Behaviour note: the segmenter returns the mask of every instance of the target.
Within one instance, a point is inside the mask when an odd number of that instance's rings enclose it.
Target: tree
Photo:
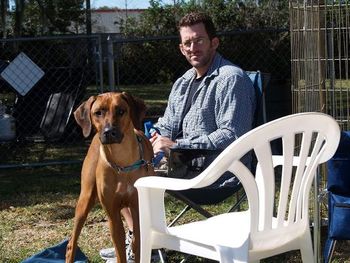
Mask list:
[[[22,30],[23,17],[24,13],[25,4],[25,0],[15,0],[15,4],[14,19],[14,36],[17,37],[21,36]]]
[[[78,28],[85,26],[85,13],[84,0],[15,0],[14,5],[14,9],[10,14],[12,18],[13,28],[13,35],[17,37],[27,35],[33,36],[71,33],[78,33]],[[0,0],[1,1],[7,1],[5,0]]]
[[[25,28],[30,29],[31,33],[37,33],[41,31],[43,34],[68,33],[77,33],[76,27],[82,25],[85,20],[84,16],[85,12],[84,5],[84,0],[78,0],[74,1],[70,0],[31,0],[29,2],[32,6],[32,8],[28,8],[28,12],[26,15],[26,21],[30,21],[34,15],[41,18],[39,24],[35,24],[31,27],[29,23]],[[39,31],[38,28],[45,29]]]
[[[184,14],[195,10],[207,12],[212,18],[220,35],[220,42],[219,51],[246,69],[257,69],[256,60],[250,58],[262,58],[258,61],[266,61],[264,65],[260,62],[258,69],[269,71],[268,60],[276,50],[288,48],[286,54],[289,50],[289,32],[282,33],[272,30],[268,33],[254,33],[238,35],[232,34],[236,31],[244,31],[249,33],[248,30],[288,28],[289,18],[289,10],[288,1],[260,0],[200,0],[179,0],[170,5],[164,5],[161,0],[150,0],[150,7],[141,16],[140,20],[130,19],[121,22],[121,30],[125,37],[167,36],[178,35],[177,23]],[[172,68],[172,63],[158,63],[165,60],[174,61],[178,58],[178,47],[174,41],[159,41],[144,42],[141,49],[138,44],[128,43],[121,45],[122,51],[119,55],[121,72],[119,77],[126,83],[134,83],[138,71],[130,61],[138,61],[137,65],[153,70],[147,77],[142,79],[146,83],[164,83],[164,80],[172,81],[178,73],[174,71],[189,68],[184,59],[184,65],[177,64],[177,69]],[[253,44],[259,42],[259,49]],[[267,53],[262,54],[261,50]],[[260,30],[264,32],[269,30]]]
[[[200,10],[209,13],[217,27],[218,31],[226,31],[263,28],[275,28],[288,27],[289,16],[288,1],[284,1],[262,0],[258,1],[254,0],[201,0],[203,1],[193,0],[186,1],[184,0],[174,1],[174,5],[164,5],[161,0],[150,0],[150,6],[142,15],[140,20],[130,19],[126,21],[122,21],[122,31],[125,35],[132,36],[147,36],[168,35],[177,34],[177,30],[176,26],[179,19],[186,13],[196,10]],[[127,23],[128,27],[124,27]]]

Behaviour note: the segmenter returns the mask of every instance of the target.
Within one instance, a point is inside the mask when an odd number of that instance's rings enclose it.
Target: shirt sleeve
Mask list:
[[[159,118],[157,122],[154,126],[159,130],[161,135],[170,138],[172,137],[172,133],[173,123],[175,121],[176,113],[174,104],[176,100],[176,88],[178,85],[179,80],[175,82],[169,95],[167,107],[166,108],[163,116]]]

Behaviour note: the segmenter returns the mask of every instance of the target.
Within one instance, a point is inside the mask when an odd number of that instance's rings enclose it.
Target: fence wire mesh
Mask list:
[[[231,61],[245,70],[250,71],[259,70],[263,72],[271,74],[271,79],[269,87],[267,91],[268,111],[268,119],[273,119],[291,112],[290,83],[290,46],[289,31],[285,29],[273,29],[271,30],[258,30],[227,32],[221,32],[219,35],[220,40],[219,51],[223,56]],[[134,39],[125,39],[119,36],[114,36],[109,39],[113,47],[111,51],[115,60],[115,75],[114,79],[117,84],[117,88],[122,90],[133,85],[137,94],[141,86],[154,85],[158,84],[164,89],[170,90],[171,84],[187,70],[189,69],[189,64],[179,50],[179,41],[178,36]],[[148,115],[155,116],[163,115],[164,105],[150,105]],[[146,96],[152,95],[148,93]]]
[[[96,93],[97,74],[95,73],[98,66],[99,44],[99,37],[60,37],[58,38],[44,38],[0,40],[1,77],[0,82],[0,108],[1,112],[0,123],[0,166],[23,165],[46,162],[57,162],[61,160],[68,162],[75,159],[74,156],[82,153],[71,145],[81,140],[81,133],[73,122],[72,111],[89,92]]]
[[[178,49],[178,36],[143,38],[126,38],[116,35],[98,35],[92,36],[0,40],[0,102],[6,106],[6,114],[2,113],[0,120],[0,168],[16,167],[26,165],[30,166],[60,163],[81,162],[90,141],[82,138],[81,131],[71,114],[79,104],[90,95],[111,90],[127,91],[145,100],[148,107],[147,118],[154,120],[163,114],[172,83],[188,69],[189,65]],[[272,119],[290,112],[290,46],[288,30],[259,30],[220,33],[220,41],[219,52],[225,57],[246,70],[258,70],[271,74],[271,79],[266,95],[268,119]],[[10,121],[5,115],[12,117],[15,124],[15,135],[10,140],[6,138]],[[24,55],[31,62],[20,65],[20,69],[12,65],[16,58]],[[16,84],[16,73],[26,79],[24,83]]]
[[[316,111],[320,111],[331,115],[337,120],[343,130],[349,130],[350,126],[350,110],[349,87],[350,89],[349,70],[350,12],[350,6],[349,1],[291,1],[290,18],[291,32],[292,64],[292,78],[293,112]]]

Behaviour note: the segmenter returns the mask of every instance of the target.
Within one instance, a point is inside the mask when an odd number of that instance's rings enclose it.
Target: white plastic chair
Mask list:
[[[304,262],[314,262],[314,257],[309,225],[309,193],[318,165],[330,159],[336,151],[340,136],[340,129],[335,120],[329,116],[321,113],[300,113],[278,119],[258,127],[242,136],[234,142],[218,156],[210,166],[194,179],[179,179],[159,177],[147,177],[139,179],[135,184],[138,190],[139,200],[141,239],[141,263],[150,263],[151,249],[165,248],[224,262],[248,262],[255,261],[292,250],[300,250]],[[165,215],[164,194],[166,189],[177,191],[192,188],[200,188],[212,184],[222,173],[228,170],[236,175],[242,183],[246,193],[249,207],[248,211],[225,213],[204,220],[167,228]],[[251,150],[257,155],[258,165],[256,175],[252,175],[250,171],[239,159]],[[283,155],[274,157],[271,152],[271,142],[280,139]],[[282,169],[275,169],[280,165]]]

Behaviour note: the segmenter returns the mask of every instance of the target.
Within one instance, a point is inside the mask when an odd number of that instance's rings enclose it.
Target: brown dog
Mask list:
[[[96,131],[82,167],[81,180],[81,192],[76,206],[74,228],[66,250],[66,262],[73,263],[78,238],[87,216],[95,202],[97,196],[108,217],[110,231],[116,254],[118,263],[126,263],[125,240],[125,232],[120,212],[121,208],[130,208],[134,229],[133,251],[135,255],[136,262],[139,262],[140,253],[139,248],[140,235],[139,230],[138,200],[136,188],[133,186],[136,180],[143,176],[154,175],[152,163],[153,153],[152,145],[140,130],[146,107],[142,101],[126,93],[111,92],[90,97],[86,102],[82,103],[74,113],[75,119],[82,129],[85,137],[89,136],[94,127]]]

